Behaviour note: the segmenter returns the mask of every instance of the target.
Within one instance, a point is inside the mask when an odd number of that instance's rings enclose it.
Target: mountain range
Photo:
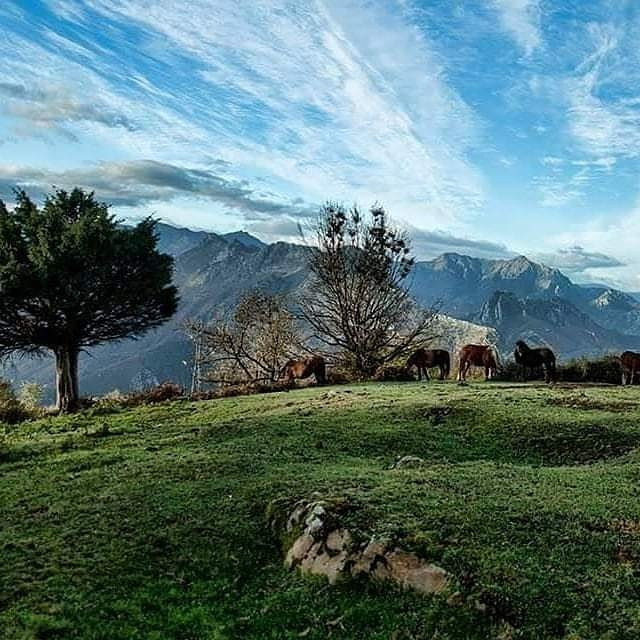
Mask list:
[[[632,295],[600,285],[580,286],[560,272],[522,256],[511,259],[489,260],[447,252],[433,260],[417,262],[411,277],[411,292],[420,304],[436,307],[449,324],[458,321],[454,331],[461,339],[478,340],[481,335],[496,335],[500,349],[510,351],[515,340],[523,338],[533,344],[548,344],[563,358],[640,348],[640,302]],[[81,358],[80,373],[83,393],[91,394],[104,393],[116,388],[123,390],[150,385],[165,380],[173,380],[186,385],[189,380],[191,346],[181,328],[187,318],[209,319],[232,307],[245,290],[258,288],[272,292],[295,292],[307,279],[308,247],[280,242],[267,244],[243,231],[223,235],[158,224],[159,249],[175,257],[174,280],[179,289],[181,300],[178,313],[171,321],[136,341],[129,340],[96,348]],[[5,364],[0,374],[15,381],[34,380],[43,384],[51,393],[53,366],[50,358],[14,360]],[[483,334],[479,327],[489,327]]]

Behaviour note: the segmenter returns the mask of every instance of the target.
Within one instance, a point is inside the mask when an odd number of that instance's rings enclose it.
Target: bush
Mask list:
[[[614,356],[606,356],[598,358],[589,358],[585,357],[570,360],[557,366],[556,381],[583,383],[587,382],[594,383],[619,384],[621,379],[621,372],[619,360]],[[498,375],[498,379],[504,381],[522,381],[522,368],[512,360],[503,365]],[[526,380],[540,380],[544,378],[544,371],[540,368],[531,370],[527,368]]]
[[[619,359],[614,356],[606,356],[601,358],[593,359],[583,358],[571,360],[563,364],[558,367],[558,379],[567,382],[589,382],[600,383],[619,384],[621,380],[621,369]]]
[[[20,388],[18,396],[20,402],[26,409],[34,413],[42,411],[43,386],[35,382],[24,382]]]
[[[406,366],[402,365],[385,364],[377,369],[373,376],[373,380],[382,382],[393,381],[414,381],[415,379],[414,375]]]
[[[343,385],[352,382],[352,378],[350,377],[349,373],[339,368],[333,367],[327,371],[326,378],[327,384],[332,385]]]
[[[91,407],[101,410],[114,410],[120,408],[130,408],[147,404],[155,404],[178,398],[184,396],[184,389],[178,384],[171,382],[164,382],[162,384],[139,391],[124,394],[118,390],[111,391],[90,404]]]
[[[18,398],[10,383],[4,380],[0,380],[0,422],[11,424],[21,422],[31,417],[31,414]]]
[[[148,404],[155,404],[178,398],[184,395],[184,389],[178,384],[171,382],[165,382],[153,387],[128,394],[124,398],[124,406],[130,407]]]

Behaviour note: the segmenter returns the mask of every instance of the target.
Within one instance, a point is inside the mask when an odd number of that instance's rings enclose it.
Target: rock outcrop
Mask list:
[[[341,525],[336,510],[344,509],[344,502],[337,505],[322,500],[312,501],[303,500],[290,507],[288,513],[283,513],[284,503],[273,503],[268,510],[268,518],[272,531],[283,542],[286,566],[311,574],[325,576],[331,584],[349,577],[362,577],[373,580],[393,582],[403,588],[425,594],[436,594],[444,591],[451,584],[451,575],[443,569],[394,544],[389,540],[356,536],[348,529]]]

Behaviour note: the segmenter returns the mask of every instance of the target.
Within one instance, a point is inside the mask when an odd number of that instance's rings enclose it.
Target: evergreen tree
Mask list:
[[[64,412],[76,410],[78,403],[78,358],[81,351],[108,341],[139,337],[146,331],[163,323],[176,311],[178,300],[176,288],[172,285],[173,257],[158,252],[154,220],[146,219],[134,227],[123,227],[109,211],[108,206],[96,200],[93,194],[76,188],[71,193],[59,189],[45,198],[43,207],[38,207],[24,191],[16,191],[16,205],[11,211],[0,200],[0,357],[13,353],[34,354],[53,352],[56,362],[57,409]]]

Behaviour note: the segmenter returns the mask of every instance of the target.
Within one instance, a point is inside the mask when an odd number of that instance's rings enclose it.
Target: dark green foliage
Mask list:
[[[599,358],[577,358],[557,365],[557,381],[582,383],[587,382],[591,383],[620,384],[621,378],[621,371],[619,358],[615,356],[606,356]],[[522,381],[522,368],[513,361],[508,361],[499,372],[498,379],[505,381]],[[534,369],[526,372],[526,380],[544,380],[544,373],[542,368]]]
[[[569,382],[586,382],[616,384],[620,384],[621,380],[621,370],[619,358],[614,356],[608,356],[596,359],[583,358],[571,360],[563,364],[558,367],[558,379]]]
[[[77,363],[79,351],[105,342],[138,336],[167,320],[177,309],[177,291],[171,284],[173,260],[156,250],[155,222],[148,218],[134,227],[124,227],[109,213],[107,205],[96,201],[93,194],[75,188],[71,193],[59,190],[48,196],[40,209],[32,202],[24,191],[16,192],[16,208],[10,212],[0,200],[0,355],[16,352],[31,353],[50,351],[56,355],[58,376],[58,403],[60,409],[73,409],[78,402]]]

